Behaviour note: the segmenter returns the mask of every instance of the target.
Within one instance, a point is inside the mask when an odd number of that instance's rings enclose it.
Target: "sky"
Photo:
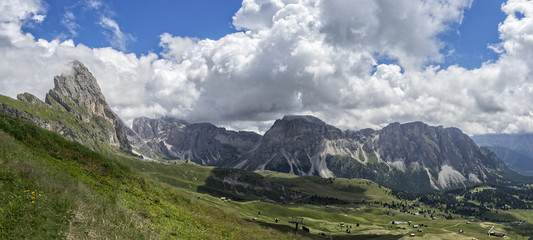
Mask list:
[[[192,122],[209,122],[232,129],[265,132],[275,120],[289,114],[310,114],[343,129],[380,128],[392,122],[422,121],[429,124],[460,128],[468,134],[533,132],[533,75],[530,68],[533,64],[533,2],[528,0],[335,0],[259,0],[229,1],[209,0],[183,1],[158,0],[149,1],[52,0],[2,0],[0,5],[0,94],[15,97],[18,93],[29,92],[42,99],[53,86],[53,77],[65,71],[73,59],[83,62],[94,75],[113,110],[130,125],[135,117],[172,116]]]

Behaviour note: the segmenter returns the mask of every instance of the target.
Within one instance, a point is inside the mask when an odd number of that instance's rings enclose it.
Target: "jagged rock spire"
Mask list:
[[[128,150],[132,150],[129,144],[123,129],[124,124],[112,110],[106,101],[104,96],[98,84],[96,79],[89,70],[80,61],[73,61],[70,68],[65,71],[60,75],[54,77],[54,88],[50,90],[46,97],[46,103],[53,105],[59,105],[74,115],[81,120],[87,123],[94,122],[97,128],[104,130],[104,134],[109,138],[105,141],[113,146],[121,147]]]

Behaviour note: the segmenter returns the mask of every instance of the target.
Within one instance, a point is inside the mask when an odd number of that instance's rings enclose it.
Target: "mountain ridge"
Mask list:
[[[205,135],[202,144],[211,144],[212,148],[196,154],[194,148],[181,149],[188,154],[179,156],[202,165],[209,165],[216,162],[216,166],[234,167],[252,171],[259,170],[269,170],[300,175],[312,175],[327,178],[335,177],[364,178],[375,181],[388,187],[415,192],[420,192],[461,188],[483,183],[490,183],[503,180],[505,175],[516,174],[507,168],[503,162],[487,149],[478,147],[473,141],[458,128],[433,127],[421,122],[401,123],[392,123],[380,130],[364,129],[358,131],[350,130],[343,131],[312,116],[289,115],[275,121],[271,128],[262,136],[256,134],[255,141],[248,142],[247,146],[239,150],[219,140],[220,136],[232,132],[218,127],[217,134]],[[167,128],[159,133],[173,136],[184,141],[199,141],[190,137],[195,130],[189,126],[195,125],[187,123],[178,128]],[[166,138],[161,145],[170,150],[180,148],[171,141]],[[158,119],[142,118],[146,121],[179,121],[171,118]],[[225,146],[232,151],[230,155],[221,154]],[[134,124],[133,129],[138,129],[139,119]],[[232,136],[239,139],[239,133]],[[183,129],[187,129],[188,133],[184,134]]]
[[[524,175],[533,176],[533,134],[529,133],[521,133],[517,134],[494,134],[476,135],[471,138],[479,145],[486,147],[492,151],[512,169]]]

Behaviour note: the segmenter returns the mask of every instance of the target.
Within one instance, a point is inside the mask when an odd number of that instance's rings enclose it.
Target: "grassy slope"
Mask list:
[[[84,147],[80,144],[68,141],[58,135],[12,117],[0,115],[0,194],[0,239],[57,239],[62,238],[85,239],[104,239],[108,238],[133,239],[175,238],[180,239],[281,239],[302,238],[302,236],[283,233],[242,220],[200,201],[192,193],[153,180],[108,157],[103,156]]]
[[[298,203],[294,204],[277,204],[260,201],[224,202],[217,197],[191,191],[192,196],[198,196],[204,202],[223,211],[245,219],[258,218],[258,222],[263,225],[289,231],[294,225],[287,222],[293,217],[302,217],[314,236],[313,238],[321,239],[316,234],[322,232],[333,234],[335,239],[366,239],[355,234],[369,236],[379,233],[380,237],[371,239],[398,239],[394,236],[407,236],[411,233],[416,233],[415,239],[470,239],[474,237],[478,239],[492,239],[485,234],[494,225],[494,231],[505,232],[512,237],[517,236],[515,229],[509,226],[497,223],[463,219],[453,214],[454,220],[446,220],[447,213],[422,205],[418,207],[413,203],[395,198],[390,194],[390,190],[367,180],[357,179],[324,179],[316,177],[302,177],[286,174],[266,171],[259,173],[268,179],[282,184],[305,194],[317,194],[347,200],[353,203],[345,205],[332,205],[328,208],[322,205],[315,205]],[[214,168],[187,164],[167,165],[124,158],[122,162],[157,179],[177,187],[195,191],[205,184]],[[394,202],[414,206],[409,211],[416,212],[420,210],[426,210],[435,211],[436,220],[432,220],[429,215],[414,215],[395,209],[385,208],[374,201],[390,203]],[[390,225],[392,220],[397,221],[412,221],[416,224],[423,224],[430,227],[423,227],[422,233],[407,225]],[[533,219],[533,214],[529,212],[512,210],[511,214],[519,219]],[[352,234],[345,234],[346,229],[338,226],[341,221],[348,225],[352,225]],[[274,223],[273,218],[280,218],[280,223]],[[465,231],[461,234],[457,233],[460,229]],[[366,203],[360,203],[364,197]],[[505,210],[500,213],[507,214]],[[356,227],[357,222],[360,226]]]
[[[64,126],[71,130],[73,135],[84,145],[102,152],[108,152],[112,153],[117,152],[114,148],[110,147],[106,144],[100,142],[96,140],[98,137],[107,139],[108,137],[106,131],[113,128],[104,120],[98,116],[94,116],[87,122],[81,120],[67,110],[53,99],[51,99],[51,106],[45,103],[31,94],[24,95],[30,100],[34,101],[33,103],[17,100],[6,96],[0,95],[0,103],[10,109],[22,112],[27,117],[34,116],[46,122]],[[78,107],[72,102],[72,108],[82,113],[86,113],[88,110]],[[98,136],[94,135],[95,132]]]

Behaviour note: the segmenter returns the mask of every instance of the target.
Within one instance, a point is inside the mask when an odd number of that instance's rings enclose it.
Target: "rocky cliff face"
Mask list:
[[[228,166],[250,170],[270,170],[301,175],[314,175],[324,177],[366,178],[389,187],[415,192],[459,188],[481,183],[491,183],[501,180],[507,174],[513,174],[491,151],[479,147],[466,135],[456,128],[432,127],[420,122],[403,124],[393,123],[380,130],[365,129],[357,131],[342,131],[312,116],[287,116],[276,121],[272,127],[261,137],[250,133],[244,134],[224,130],[209,124],[193,124],[167,119],[137,119],[133,129],[146,139],[157,139],[163,151],[167,151],[172,157],[190,159],[202,165]]]
[[[280,120],[276,120],[273,126],[266,132],[256,148],[252,151],[247,153],[241,158],[240,163],[235,167],[251,170],[259,169],[264,170],[271,170],[301,175],[318,175],[324,177],[333,177],[334,175],[326,166],[325,143],[342,137],[342,131],[330,125],[328,125],[319,119],[311,116],[287,116]]]
[[[137,133],[151,146],[156,146],[158,150],[166,155],[169,159],[186,159],[199,164],[214,166],[230,166],[239,160],[241,154],[250,150],[259,140],[261,136],[255,133],[249,132],[241,132],[229,131],[223,128],[219,128],[209,123],[202,123],[190,124],[186,122],[171,118],[151,119],[145,117],[134,119],[132,128]]]
[[[5,113],[31,121],[42,127],[60,134],[71,140],[77,141],[86,145],[95,150],[99,149],[103,146],[107,146],[118,147],[127,151],[132,150],[124,130],[127,127],[111,109],[107,103],[94,77],[84,65],[77,61],[71,63],[71,70],[54,78],[54,87],[46,96],[45,103],[29,93],[20,94],[17,96],[18,102],[4,97],[1,102],[0,110]]]
[[[377,133],[379,137],[373,150],[384,163],[403,173],[409,173],[421,175],[419,179],[426,178],[421,173],[426,172],[431,188],[436,189],[445,189],[463,187],[472,184],[490,182],[490,177],[506,169],[503,163],[489,151],[477,147],[469,137],[456,128],[431,127],[420,122],[402,124],[394,123],[387,126]]]
[[[99,139],[103,142],[115,147],[120,147],[127,150],[131,150],[131,147],[123,130],[124,124],[116,114],[112,111],[98,85],[97,81],[85,66],[77,61],[73,61],[71,70],[67,73],[64,73],[54,78],[54,87],[46,96],[46,103],[52,105],[56,103],[85,123],[90,123],[92,120],[102,132],[107,139]]]
[[[421,191],[450,189],[490,181],[490,177],[506,169],[503,163],[489,151],[477,147],[473,141],[458,129],[454,128],[431,127],[420,122],[404,124],[394,123],[378,131],[367,129],[359,131],[342,131],[310,116],[290,116],[277,121],[271,129],[267,131],[257,148],[243,157],[238,166],[249,170],[262,169],[292,173],[302,175],[316,175],[327,177],[367,178],[390,187],[417,192]]]

